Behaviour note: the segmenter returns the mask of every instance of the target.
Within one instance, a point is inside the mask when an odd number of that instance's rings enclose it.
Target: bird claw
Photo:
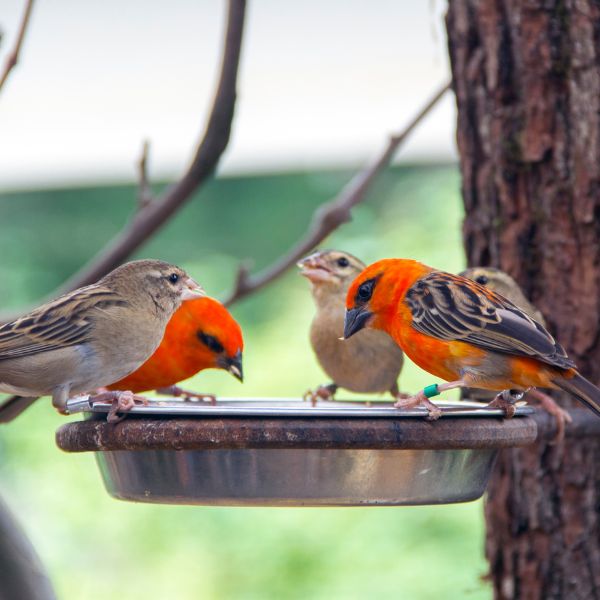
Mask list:
[[[511,390],[504,390],[497,395],[492,401],[487,404],[485,408],[499,408],[504,412],[504,416],[508,419],[514,417],[516,410],[515,403],[521,400],[526,392]]]
[[[159,388],[155,391],[160,394],[169,395],[175,397],[183,397],[183,401],[203,401],[207,400],[211,405],[216,405],[216,398],[215,394],[195,392],[183,389],[178,386],[174,385],[166,387]]]
[[[89,403],[105,403],[110,402],[112,405],[107,416],[107,422],[112,423],[117,423],[124,419],[127,413],[136,405],[148,405],[148,399],[142,396],[135,395],[130,391],[106,391],[89,398]],[[121,415],[116,413],[122,413]]]
[[[310,401],[312,407],[316,406],[318,400],[333,400],[338,386],[334,384],[327,385],[321,385],[314,391],[309,389],[304,393],[302,397],[304,401]]]
[[[399,394],[396,396],[397,400],[394,404],[394,408],[405,409],[411,409],[422,405],[427,411],[427,415],[426,419],[432,421],[439,419],[441,417],[442,413],[441,409],[427,398],[421,389],[416,395],[408,396],[405,394]]]

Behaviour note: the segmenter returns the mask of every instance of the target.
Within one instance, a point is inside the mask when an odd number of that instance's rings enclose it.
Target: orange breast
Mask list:
[[[397,341],[408,357],[420,367],[430,373],[447,381],[454,381],[461,378],[461,369],[468,366],[478,366],[485,355],[485,352],[469,344],[463,342],[438,340],[420,333],[414,330],[405,330]]]
[[[391,334],[394,339],[410,359],[423,369],[434,375],[447,381],[459,380],[461,369],[468,366],[476,366],[480,364],[485,356],[485,351],[465,342],[441,340],[421,333],[412,326],[412,316],[408,307],[401,301],[398,305],[398,310],[394,319]]]

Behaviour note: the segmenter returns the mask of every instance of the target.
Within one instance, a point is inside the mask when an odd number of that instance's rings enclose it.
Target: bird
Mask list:
[[[517,283],[511,276],[499,269],[491,267],[473,267],[462,271],[459,275],[472,280],[496,292],[509,300],[533,319],[546,328],[546,323],[542,313],[530,303]],[[563,409],[547,394],[533,387],[526,395],[527,399],[537,400],[543,409],[554,417],[556,424],[556,434],[552,443],[557,443],[564,439],[566,423],[572,422],[572,418],[567,411]],[[469,398],[479,401],[488,402],[493,400],[495,396],[494,392],[474,389],[464,391]]]
[[[499,269],[491,267],[471,267],[459,273],[460,276],[470,279],[490,289],[508,299],[539,323],[546,327],[546,322],[541,312],[528,300],[518,284],[510,275]]]
[[[434,269],[417,261],[408,259],[384,259],[367,266],[351,284],[347,292],[344,337],[348,339],[366,327],[386,331],[413,362],[436,377],[443,379],[445,383],[430,385],[409,398],[398,400],[394,405],[399,408],[412,408],[420,405],[427,409],[429,419],[438,419],[442,411],[428,399],[450,389],[465,387],[476,387],[500,392],[490,405],[502,407],[508,417],[514,412],[513,401],[521,392],[534,387],[566,390],[600,416],[600,390],[581,375],[564,349],[543,326],[505,297],[470,279]]]
[[[386,333],[379,331],[364,331],[348,342],[344,342],[340,339],[343,334],[346,292],[351,282],[364,268],[365,264],[349,253],[336,250],[319,250],[297,262],[301,275],[310,280],[316,311],[310,329],[310,343],[320,365],[333,382],[305,393],[305,398],[309,398],[314,402],[318,399],[333,399],[338,387],[361,393],[381,393],[389,391],[395,398],[405,397],[399,390],[397,381],[403,364],[403,353]]]
[[[215,400],[214,395],[187,391],[180,388],[176,384],[191,377],[200,371],[211,368],[226,370],[239,380],[243,381],[242,359],[243,341],[241,328],[225,307],[215,299],[208,297],[202,297],[184,302],[173,315],[166,328],[164,336],[159,346],[148,360],[135,371],[122,379],[107,386],[109,390],[130,390],[136,394],[152,390],[171,395]]]
[[[205,296],[204,290],[179,267],[157,260],[137,260],[120,265],[96,283],[72,291],[0,327],[0,392],[21,396],[16,400],[12,399],[0,407],[0,420],[5,422],[20,413],[19,400],[27,407],[33,397],[52,396],[53,406],[64,413],[67,400],[72,396],[92,391],[110,384],[137,369],[158,347],[170,318],[183,301]],[[113,402],[113,409],[126,411],[137,400],[130,390],[106,392],[91,399]]]

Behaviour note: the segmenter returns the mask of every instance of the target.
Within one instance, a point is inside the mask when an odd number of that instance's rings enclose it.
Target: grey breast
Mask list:
[[[344,311],[342,307],[338,314],[333,315],[320,311],[312,322],[310,334],[311,343],[320,364],[327,375],[339,386],[351,391],[364,393],[373,392],[384,392],[390,390],[397,380],[402,366],[403,353],[385,332],[366,329],[361,331],[348,340],[339,339],[343,334]]]

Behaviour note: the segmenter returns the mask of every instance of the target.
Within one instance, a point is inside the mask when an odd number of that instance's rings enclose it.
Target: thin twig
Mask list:
[[[10,73],[18,63],[20,53],[21,49],[29,22],[34,0],[27,0],[21,23],[13,50],[8,54],[4,68],[0,76],[0,89],[1,91]]]
[[[188,169],[181,179],[142,211],[138,212],[130,224],[121,232],[87,265],[66,282],[58,292],[64,292],[94,282],[121,263],[167,221],[183,204],[189,200],[199,185],[212,174],[229,141],[236,97],[236,85],[246,4],[245,0],[230,0],[229,5],[227,29],[219,83],[206,129],[202,139]]]
[[[142,152],[138,164],[138,210],[142,210],[153,201],[153,196],[149,185],[148,172],[148,164],[150,144],[148,140],[143,141]]]
[[[236,99],[236,86],[246,5],[246,0],[229,0],[228,7],[227,28],[219,82],[205,131],[189,167],[180,180],[170,187],[160,196],[140,210],[136,212],[132,220],[86,265],[50,295],[51,298],[85,285],[93,283],[120,264],[156,232],[185,202],[189,201],[196,190],[214,171],[229,141]],[[0,322],[10,321],[25,311],[0,316]]]
[[[317,208],[305,235],[287,254],[277,260],[270,266],[255,275],[250,275],[246,266],[241,266],[236,277],[233,290],[223,303],[227,306],[270,283],[293,265],[341,225],[351,220],[351,209],[366,198],[367,193],[376,177],[387,167],[396,151],[417,126],[450,88],[450,83],[447,83],[431,98],[400,134],[392,136],[381,153],[346,185],[335,198]]]

